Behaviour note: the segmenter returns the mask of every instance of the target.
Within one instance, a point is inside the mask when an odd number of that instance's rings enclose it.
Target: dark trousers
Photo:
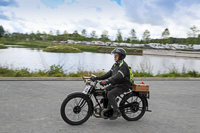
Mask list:
[[[105,88],[107,92],[107,97],[110,105],[112,105],[113,109],[113,111],[117,111],[118,109],[116,98],[118,96],[121,94],[122,94],[127,91],[126,89],[115,87],[111,85],[109,85],[109,86]]]

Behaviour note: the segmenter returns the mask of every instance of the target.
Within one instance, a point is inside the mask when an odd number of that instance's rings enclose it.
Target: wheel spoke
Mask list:
[[[127,104],[127,103],[131,106],[125,106],[128,108],[126,108],[122,111],[122,115],[125,119],[130,120],[137,120],[143,116],[144,112],[145,112],[144,107],[145,106],[143,100],[140,98],[142,97],[130,95],[125,101],[123,104],[123,106]]]
[[[68,120],[66,122],[70,121],[70,123],[80,123],[80,121],[81,121],[87,117],[86,121],[89,117],[89,110],[90,106],[88,102],[86,101],[84,97],[80,96],[81,97],[78,96],[74,97],[68,100],[65,106],[64,111],[65,118],[63,118]]]
[[[76,98],[74,98],[74,106],[77,106],[78,104],[78,102]]]

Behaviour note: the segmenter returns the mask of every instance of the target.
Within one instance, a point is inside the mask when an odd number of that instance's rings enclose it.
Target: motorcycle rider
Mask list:
[[[104,80],[99,83],[104,86],[110,84],[110,85],[105,88],[108,93],[107,92],[107,96],[109,103],[109,105],[112,105],[113,109],[113,113],[112,117],[109,118],[112,120],[117,119],[117,117],[121,114],[119,109],[117,105],[116,97],[125,92],[129,90],[130,86],[131,86],[129,69],[127,64],[124,60],[126,56],[126,51],[122,48],[116,48],[110,53],[115,55],[114,56],[115,63],[109,71],[105,74],[101,76],[97,77],[92,77],[92,79],[93,81],[98,80]]]

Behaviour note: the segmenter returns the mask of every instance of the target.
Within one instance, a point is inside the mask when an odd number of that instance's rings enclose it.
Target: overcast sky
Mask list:
[[[49,31],[53,31],[55,34],[58,29],[62,34],[65,30],[69,33],[73,33],[76,29],[80,34],[83,29],[86,29],[88,37],[93,29],[100,36],[104,30],[107,30],[111,40],[115,38],[118,29],[120,29],[122,33],[123,37],[128,37],[130,33],[131,29],[135,29],[137,37],[141,39],[143,33],[146,29],[150,31],[151,38],[160,38],[162,33],[166,27],[170,32],[170,36],[175,37],[187,37],[187,33],[190,31],[190,27],[194,25],[200,29],[200,0],[0,0],[0,23],[4,28],[6,30],[12,33],[13,32],[31,33],[32,32],[36,33],[37,31],[49,33]]]

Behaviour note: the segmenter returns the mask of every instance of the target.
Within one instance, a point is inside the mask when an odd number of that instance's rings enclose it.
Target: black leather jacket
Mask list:
[[[131,85],[130,80],[130,76],[129,69],[127,63],[123,60],[119,60],[121,61],[117,61],[107,73],[99,77],[96,77],[100,80],[108,79],[111,84],[112,85],[114,86],[112,87],[118,87],[123,88],[128,90],[129,89]]]

